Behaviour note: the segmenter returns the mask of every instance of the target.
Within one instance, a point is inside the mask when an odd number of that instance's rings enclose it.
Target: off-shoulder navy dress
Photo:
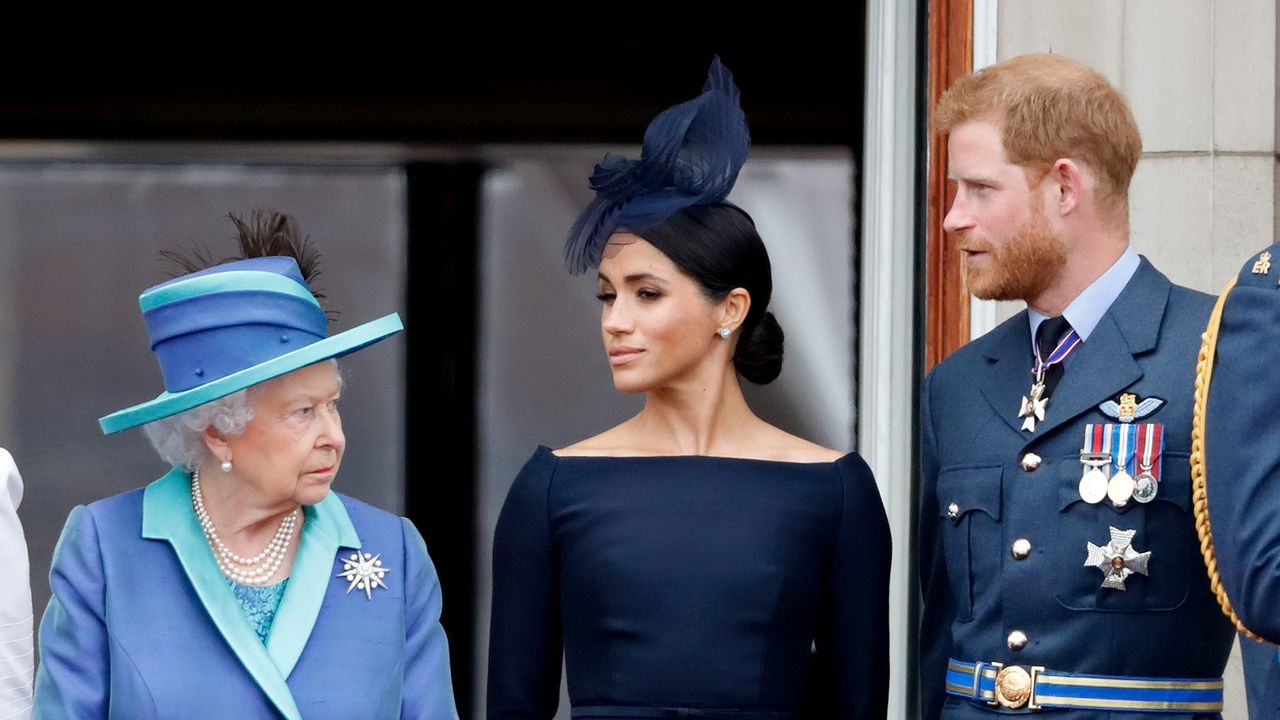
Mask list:
[[[499,517],[494,544],[494,579],[487,703],[489,719],[551,718],[557,710],[562,650],[575,720],[665,718],[788,720],[795,718],[884,718],[887,699],[887,593],[891,540],[883,506],[869,468],[855,453],[829,463],[799,463],[697,456],[659,457],[559,457],[541,446],[518,474]]]

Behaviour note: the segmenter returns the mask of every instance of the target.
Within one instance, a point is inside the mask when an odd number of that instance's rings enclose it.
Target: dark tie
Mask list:
[[[1063,316],[1045,319],[1036,330],[1036,344],[1039,350],[1041,360],[1046,361],[1061,341],[1073,329]],[[1045,387],[1042,397],[1050,397],[1063,374],[1064,363],[1060,362],[1045,368],[1044,383]]]

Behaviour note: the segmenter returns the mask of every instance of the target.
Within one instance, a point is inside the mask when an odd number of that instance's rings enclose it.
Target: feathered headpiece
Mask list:
[[[640,232],[665,220],[678,210],[695,205],[722,204],[732,188],[747,157],[750,141],[746,120],[739,103],[739,91],[730,74],[717,57],[713,60],[701,95],[664,111],[651,122],[645,133],[639,161],[608,153],[596,166],[588,184],[598,194],[574,223],[565,246],[566,267],[576,275],[599,265],[610,234],[621,231]]]

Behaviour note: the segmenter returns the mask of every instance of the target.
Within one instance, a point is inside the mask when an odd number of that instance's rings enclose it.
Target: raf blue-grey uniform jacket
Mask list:
[[[1044,667],[1051,671],[1133,677],[1220,678],[1234,637],[1211,592],[1202,566],[1192,517],[1189,466],[1193,382],[1200,339],[1212,306],[1211,296],[1174,285],[1145,259],[1085,342],[1072,355],[1048,405],[1046,419],[1032,432],[1021,431],[1020,399],[1031,388],[1031,336],[1025,311],[955,353],[932,371],[922,389],[922,473],[919,564],[924,605],[921,630],[921,689],[924,720],[996,717],[994,707],[945,693],[947,659]],[[1133,502],[1118,510],[1106,501],[1090,505],[1080,498],[1082,428],[1088,423],[1116,422],[1098,409],[1124,392],[1166,401],[1155,413],[1138,421],[1164,424],[1164,449],[1158,498],[1146,505]],[[1148,576],[1131,575],[1125,591],[1102,589],[1102,572],[1085,564],[1087,542],[1106,545],[1110,527],[1137,530],[1132,545],[1151,554]],[[1218,715],[1114,712],[1114,720],[1212,718]],[[1053,710],[1040,713],[1061,720],[1107,717],[1106,712]],[[1031,549],[1024,559],[1015,559],[1010,548],[1017,539],[1029,540]],[[1020,650],[1008,637],[1017,629],[1028,638]],[[1029,452],[1040,458],[1034,462],[1022,463]]]
[[[1280,393],[1273,378],[1280,363],[1280,243],[1266,249],[1270,261],[1259,263],[1262,252],[1247,260],[1224,302],[1206,414],[1204,453],[1209,514],[1220,576],[1230,602],[1246,627],[1273,642],[1280,641]],[[1275,647],[1241,639],[1252,718],[1280,718],[1280,674]]]

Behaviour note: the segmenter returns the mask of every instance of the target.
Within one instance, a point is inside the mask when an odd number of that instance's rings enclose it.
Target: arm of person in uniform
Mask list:
[[[0,720],[26,718],[32,705],[32,676],[34,668],[33,637],[33,621],[28,552],[22,526],[17,513],[23,494],[22,479],[10,454],[0,448],[0,477],[4,485],[0,489],[0,576],[5,578],[4,590],[0,595]]]
[[[955,613],[942,553],[937,500],[937,481],[939,466],[932,416],[931,395],[933,376],[929,375],[924,382],[921,394],[921,470],[922,474],[918,539],[919,577],[923,603],[919,640],[919,671],[921,714],[922,720],[938,720],[946,696],[945,679],[950,650],[950,631]]]
[[[1209,515],[1220,575],[1229,600],[1246,627],[1271,641],[1280,641],[1280,391],[1275,383],[1276,368],[1280,366],[1280,267],[1280,246],[1273,246],[1272,268],[1265,276],[1252,274],[1253,259],[1247,261],[1224,304],[1206,416],[1205,457]]]
[[[442,594],[438,577],[422,537],[410,521],[402,518],[406,569],[406,634],[401,718],[433,720],[456,720],[458,716],[452,687],[447,638],[440,620],[442,609]]]
[[[493,591],[490,636],[487,713],[490,720],[548,720],[555,715],[559,700],[562,641],[559,601],[558,564],[551,538],[548,510],[548,497],[551,469],[531,461],[518,475],[502,508],[495,532],[493,548]]]
[[[888,596],[891,555],[891,537],[886,513],[871,470],[860,457],[851,454],[837,463],[844,489],[842,518],[828,574],[830,581],[815,643],[820,665],[829,665],[834,673],[837,717],[843,720],[883,720],[887,713],[889,673],[889,614]]]
[[[107,718],[109,704],[109,670],[108,637],[104,614],[105,584],[96,523],[90,511],[83,505],[72,510],[55,550],[50,576],[52,595],[40,625],[40,662],[35,685],[34,719],[38,720]]]

